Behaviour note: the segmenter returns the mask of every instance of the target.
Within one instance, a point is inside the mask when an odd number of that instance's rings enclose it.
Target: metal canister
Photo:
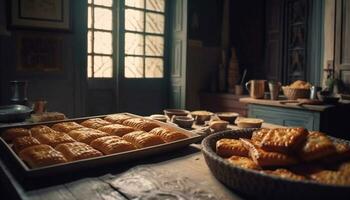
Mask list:
[[[312,86],[310,89],[310,99],[317,99],[317,92],[321,90],[321,87],[316,86]]]

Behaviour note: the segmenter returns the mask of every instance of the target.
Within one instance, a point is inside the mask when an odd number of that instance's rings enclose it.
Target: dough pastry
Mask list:
[[[49,145],[41,144],[42,145],[37,145],[26,148],[19,153],[19,157],[23,160],[32,168],[36,168],[55,164],[63,163],[67,162],[66,158],[63,156],[61,152],[57,151],[50,146]]]
[[[299,156],[305,161],[311,161],[326,157],[332,154],[335,154],[336,150],[335,146],[334,145],[330,139],[324,134],[323,133],[314,131],[315,132],[310,132],[305,141],[302,147],[299,151]]]
[[[68,133],[69,131],[85,127],[75,122],[62,122],[60,123],[54,124],[52,127],[52,129],[57,131],[60,132]]]
[[[339,172],[340,171],[346,174],[350,175],[350,161],[344,163],[342,163],[339,168]]]
[[[137,149],[136,148],[133,144],[125,140],[118,136],[105,136],[107,137],[102,137],[94,140],[94,141],[91,142],[91,146],[96,149],[107,155],[110,154],[118,153],[133,150]]]
[[[102,119],[98,118],[91,118],[93,119],[89,119],[82,122],[81,125],[82,125],[89,128],[97,129],[103,126],[109,125],[112,124],[112,123]]]
[[[103,126],[97,129],[99,130],[107,133],[111,135],[122,136],[130,132],[135,131],[135,129],[131,127],[119,124],[110,124],[112,125]]]
[[[258,165],[253,161],[250,158],[237,156],[232,156],[226,160],[228,161],[228,162],[236,166],[237,166],[248,169],[259,170],[261,169],[259,165]]]
[[[249,151],[247,148],[245,148],[242,141],[234,139],[221,139],[216,142],[216,153],[220,156],[226,158],[233,156],[241,156],[248,157]]]
[[[257,145],[259,145],[263,138],[270,130],[271,129],[262,128],[258,130],[257,130],[252,133],[251,142]]]
[[[301,175],[296,174],[286,169],[281,168],[283,169],[278,169],[271,171],[273,170],[265,170],[262,172],[269,174],[281,177],[282,178],[294,180],[298,181],[302,180],[306,180],[306,177],[305,177]]]
[[[34,137],[42,144],[46,144],[51,146],[54,147],[60,144],[65,143],[75,142],[75,140],[68,135],[64,133],[58,132],[53,132],[55,133],[40,134]]]
[[[39,125],[35,126],[30,129],[31,133],[32,136],[34,137],[40,134],[44,134],[49,133],[56,132],[56,131],[45,125]]]
[[[146,132],[150,131],[155,128],[158,127],[159,127],[159,125],[149,120],[141,118],[133,118],[131,119],[126,120],[122,123],[125,125],[133,127],[139,130],[146,131]]]
[[[120,124],[122,124],[125,120],[133,118],[134,117],[128,116],[130,115],[120,114],[111,114],[113,115],[109,115],[104,118],[104,120],[108,121],[115,124],[115,123]]]
[[[257,164],[262,167],[269,166],[283,166],[292,165],[297,163],[297,160],[289,155],[277,152],[268,152],[260,148],[253,144],[250,140],[244,139],[240,139],[243,143],[245,147],[249,149],[249,155],[252,160]]]
[[[4,140],[8,142],[12,142],[15,138],[20,137],[26,136],[30,136],[30,130],[23,128],[8,128],[10,129],[6,129],[1,135],[1,136]]]
[[[140,148],[157,145],[159,144],[163,144],[164,142],[160,137],[154,134],[149,133],[142,131],[134,131],[123,136],[122,138],[129,142],[133,144],[138,148]]]
[[[13,147],[15,151],[16,153],[17,151],[17,153],[26,148],[32,146],[40,144],[40,143],[36,138],[29,136],[25,136],[23,137],[19,137],[14,139],[13,142]]]
[[[82,129],[78,129],[70,131],[68,134],[69,135],[74,139],[77,141],[82,142],[88,144],[90,144],[93,140],[102,137],[107,136],[110,134],[101,131],[89,128],[80,128]]]
[[[188,138],[188,136],[182,133],[174,131],[171,131],[165,128],[161,127],[158,127],[153,129],[148,133],[151,133],[159,136],[166,142],[171,142],[183,139]]]
[[[72,161],[90,158],[101,156],[103,155],[101,152],[84,143],[78,142],[72,142],[74,143],[69,143],[59,144],[55,149],[63,154],[68,161]]]
[[[320,171],[310,175],[310,178],[316,181],[317,182],[326,184],[339,185],[350,186],[350,174],[345,173],[341,171],[322,170]]]
[[[325,157],[323,160],[324,161],[327,163],[333,163],[341,161],[348,160],[350,157],[350,145],[338,141],[334,141],[336,142],[333,142],[335,149],[336,152],[330,156]]]

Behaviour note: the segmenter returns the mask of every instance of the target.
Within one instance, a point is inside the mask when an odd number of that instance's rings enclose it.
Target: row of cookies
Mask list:
[[[226,159],[230,163],[236,166],[242,167],[247,169],[258,170],[263,173],[278,176],[284,178],[296,180],[306,180],[308,179],[323,183],[343,185],[350,185],[350,150],[350,145],[344,142],[332,141],[326,134],[319,132],[309,132],[303,128],[278,128],[276,129],[262,129],[254,131],[250,139],[243,138],[235,139],[222,139],[216,142],[216,151],[218,155]]]

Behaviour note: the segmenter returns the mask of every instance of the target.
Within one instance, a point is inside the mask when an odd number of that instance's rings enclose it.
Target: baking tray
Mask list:
[[[0,137],[0,152],[2,157],[6,156],[6,160],[12,164],[11,168],[22,177],[29,178],[39,178],[48,177],[54,175],[69,173],[80,170],[104,166],[134,160],[138,158],[144,158],[147,156],[153,156],[153,155],[170,151],[181,148],[200,141],[203,137],[197,134],[170,124],[150,119],[147,119],[152,121],[163,127],[186,134],[188,138],[176,141],[158,145],[135,150],[92,158],[53,165],[32,169],[27,166],[17,155],[7,143]],[[0,128],[0,134],[5,129],[13,127],[30,128],[37,125],[52,125],[56,123],[73,121],[78,123],[91,118],[102,118],[108,115],[101,115],[99,116],[93,116],[73,119],[36,123],[28,125],[14,125]],[[140,116],[128,113],[120,113],[135,117],[145,118]]]

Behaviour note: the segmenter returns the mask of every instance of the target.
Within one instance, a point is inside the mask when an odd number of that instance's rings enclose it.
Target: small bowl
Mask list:
[[[196,124],[201,125],[205,124],[205,121],[209,121],[211,117],[213,114],[212,112],[201,110],[197,111],[195,111],[191,112],[192,117],[195,119],[196,123]]]
[[[262,124],[264,121],[265,120],[254,118],[237,118],[235,122],[239,128],[260,128]]]
[[[210,121],[209,123],[209,127],[215,131],[216,132],[223,131],[227,129],[227,124],[228,126],[229,122],[222,120],[219,120],[215,121]]]
[[[172,119],[173,116],[187,116],[190,112],[186,110],[180,109],[166,109],[163,111],[166,116],[170,119]]]
[[[234,123],[236,119],[239,115],[238,113],[232,112],[217,112],[219,113],[215,113],[220,119],[228,122],[231,124],[235,124]]]
[[[180,127],[184,128],[189,129],[192,127],[194,120],[194,118],[185,116],[175,116],[172,118],[172,122],[176,124]]]
[[[164,115],[159,114],[155,114],[150,116],[151,119],[163,122],[167,122],[167,117]]]

